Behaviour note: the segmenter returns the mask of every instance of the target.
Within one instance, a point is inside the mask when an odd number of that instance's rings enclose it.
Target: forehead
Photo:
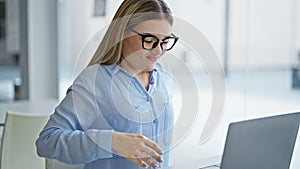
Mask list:
[[[144,21],[135,26],[135,30],[136,29],[142,33],[160,34],[163,35],[170,35],[172,30],[172,27],[168,20],[164,19],[160,20],[161,19],[152,19],[154,20],[150,20]]]

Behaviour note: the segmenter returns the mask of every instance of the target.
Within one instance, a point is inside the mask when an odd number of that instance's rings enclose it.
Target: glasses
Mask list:
[[[157,37],[154,35],[146,33],[147,34],[142,34],[137,31],[133,29],[130,30],[142,37],[142,45],[143,49],[147,50],[151,50],[157,47],[158,44],[160,44],[161,49],[164,51],[168,51],[172,49],[176,43],[178,41],[179,37],[177,37],[173,34],[171,34],[172,36],[165,37],[165,38],[161,40]]]

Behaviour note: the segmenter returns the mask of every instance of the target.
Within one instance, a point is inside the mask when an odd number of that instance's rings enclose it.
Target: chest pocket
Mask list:
[[[158,118],[164,114],[166,109],[166,106],[168,102],[168,98],[167,98],[166,94],[165,94],[161,91],[159,90],[155,90],[157,91],[153,92],[152,96],[153,104],[153,109],[155,113],[155,117]]]

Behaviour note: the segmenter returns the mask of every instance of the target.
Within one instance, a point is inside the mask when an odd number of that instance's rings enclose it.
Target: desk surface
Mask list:
[[[173,166],[161,168],[164,169],[185,169],[183,168],[188,169],[199,169],[201,167],[211,166],[212,165],[219,164],[221,160],[221,156],[216,156],[208,158],[207,158],[194,161],[190,161],[182,163],[175,163]]]
[[[52,99],[44,99],[46,100],[26,101],[18,101],[6,103],[1,103],[0,106],[0,122],[4,122],[5,117],[5,113],[9,111],[11,112],[28,114],[33,115],[39,115],[52,114],[54,111],[54,109],[58,103],[58,100]]]
[[[6,103],[1,103],[0,106],[0,112],[3,113],[8,112],[6,111],[19,112],[25,113],[42,114],[49,114],[53,113],[54,109],[58,103],[58,101],[54,99],[44,99],[46,100],[26,101],[18,101]]]
[[[220,164],[222,157],[223,156],[216,156],[212,157],[203,159],[196,160],[194,161],[190,161],[182,163],[176,163],[172,166],[163,168],[161,169],[197,169],[207,167],[206,169],[211,169],[207,166],[211,166],[216,164]],[[298,155],[300,152],[297,152],[299,153],[293,155],[294,157],[291,162],[290,167],[290,169],[298,169],[299,167],[300,161],[298,157],[299,157]]]

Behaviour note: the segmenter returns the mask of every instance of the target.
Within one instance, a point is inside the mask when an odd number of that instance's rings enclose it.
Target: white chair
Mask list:
[[[62,163],[56,160],[50,159],[46,159],[46,169],[82,169],[85,167],[82,165],[70,165]]]
[[[45,162],[44,158],[38,157],[35,146],[35,141],[37,138],[39,133],[42,129],[48,119],[49,115],[36,115],[28,113],[17,113],[7,112],[6,115],[5,124],[2,136],[1,151],[0,165],[0,169],[41,169],[45,168]]]

